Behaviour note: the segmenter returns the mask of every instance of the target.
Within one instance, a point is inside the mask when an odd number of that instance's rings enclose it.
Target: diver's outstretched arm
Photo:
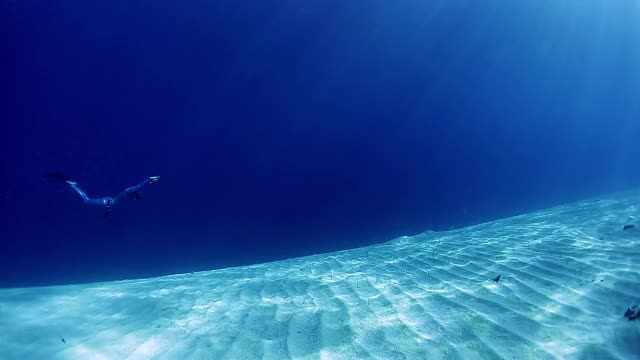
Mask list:
[[[130,187],[126,189],[117,196],[114,200],[116,203],[121,200],[127,197],[133,198],[139,201],[140,197],[140,192],[146,185],[150,184],[159,180],[159,176],[153,176],[144,180],[138,184]]]

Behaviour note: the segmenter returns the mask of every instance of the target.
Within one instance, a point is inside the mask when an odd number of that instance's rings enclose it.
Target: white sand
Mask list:
[[[400,238],[381,245],[266,264],[140,280],[42,288],[0,289],[0,359],[411,359],[625,359],[640,358],[640,320],[630,321],[622,317],[627,308],[640,301],[640,192],[629,192],[453,231]],[[623,231],[622,226],[634,222],[639,230]],[[488,281],[499,273],[503,276],[499,283]]]

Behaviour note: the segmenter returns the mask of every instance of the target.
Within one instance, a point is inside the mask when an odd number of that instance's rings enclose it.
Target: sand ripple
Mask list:
[[[640,230],[622,231],[623,224],[640,224],[640,194],[636,192],[556,208],[453,231],[399,238],[381,245],[266,264],[140,280],[42,288],[0,290],[0,359],[424,359],[640,359],[640,321],[628,321],[622,317],[627,307],[640,302]],[[498,283],[489,280],[499,274],[503,277]]]

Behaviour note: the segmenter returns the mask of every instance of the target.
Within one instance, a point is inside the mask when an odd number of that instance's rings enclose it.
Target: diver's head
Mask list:
[[[113,205],[113,198],[111,197],[107,197],[104,199],[105,205],[109,210]]]

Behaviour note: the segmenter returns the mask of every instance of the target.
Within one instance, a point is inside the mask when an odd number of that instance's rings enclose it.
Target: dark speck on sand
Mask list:
[[[634,305],[630,308],[628,308],[624,315],[624,317],[628,318],[628,320],[635,320],[640,318],[640,307],[637,303],[636,305]]]

